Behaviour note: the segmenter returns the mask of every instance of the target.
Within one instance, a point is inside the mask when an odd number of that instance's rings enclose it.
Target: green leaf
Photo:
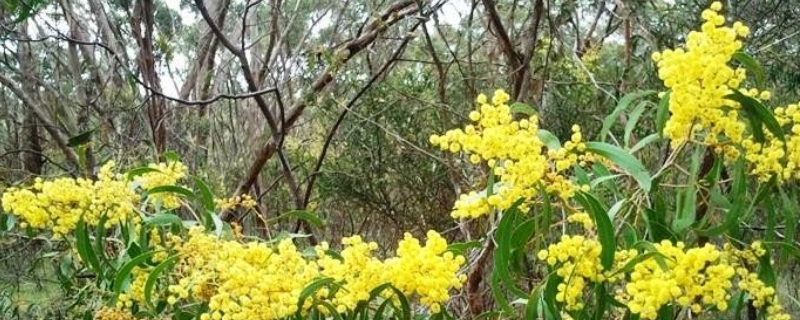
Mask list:
[[[726,98],[740,103],[745,114],[751,121],[754,131],[754,136],[758,142],[764,142],[764,137],[758,137],[755,133],[761,131],[761,126],[762,124],[777,138],[782,141],[785,141],[785,135],[781,126],[775,118],[773,113],[760,101],[751,97],[745,95],[738,91],[735,91],[731,94],[726,96]]]
[[[162,273],[166,271],[168,268],[172,267],[179,257],[180,256],[174,255],[166,259],[156,266],[150,273],[145,283],[144,292],[145,296],[145,300],[152,310],[152,298],[153,288],[156,282]]]
[[[94,270],[97,276],[97,279],[101,279],[103,274],[99,261],[92,247],[92,244],[90,240],[85,221],[81,218],[78,223],[76,229],[76,246],[81,260]]]
[[[663,136],[663,132],[670,115],[669,108],[669,104],[671,93],[670,91],[666,91],[661,98],[659,102],[656,117],[656,126],[657,132],[659,136]]]
[[[166,151],[162,156],[169,162],[178,162],[180,161],[180,157],[176,152],[172,151]]]
[[[95,234],[96,234],[95,239],[95,244],[94,251],[98,253],[99,258],[101,265],[106,263],[107,261],[105,254],[104,243],[106,235],[106,229],[105,225],[108,220],[108,216],[105,214],[103,214],[100,219],[96,227]]]
[[[519,102],[515,102],[510,105],[510,109],[511,113],[518,114],[524,114],[530,116],[538,115],[538,112],[531,106],[527,104]]]
[[[605,141],[607,135],[609,135],[610,130],[619,118],[622,113],[626,111],[629,106],[635,101],[642,98],[652,95],[656,94],[657,92],[653,90],[648,90],[644,91],[639,91],[627,94],[620,99],[617,105],[613,111],[604,119],[602,127],[599,136],[600,141]]]
[[[149,196],[154,194],[163,193],[171,193],[185,196],[185,197],[190,199],[194,199],[195,195],[192,191],[182,187],[173,185],[166,185],[162,186],[157,186],[149,189],[145,192]]]
[[[144,219],[144,225],[166,226],[175,224],[178,225],[182,225],[182,219],[176,215],[169,213],[161,213]]]
[[[213,212],[215,209],[214,197],[210,189],[206,183],[201,179],[196,176],[194,177],[195,187],[199,194],[199,198],[205,210]]]
[[[705,162],[707,157],[711,155],[705,148],[695,148],[691,158],[691,165],[689,173],[689,179],[686,183],[686,186],[680,190],[677,197],[676,212],[676,216],[672,223],[671,227],[674,232],[679,234],[688,228],[696,222],[698,185],[698,176],[701,164],[701,161]]]
[[[306,299],[313,298],[312,294],[313,295],[321,289],[335,283],[335,280],[332,278],[322,278],[314,281],[308,284],[301,292],[298,300],[297,309],[297,315],[300,316],[300,313],[303,309]]]
[[[163,250],[155,250],[140,254],[124,264],[116,273],[112,288],[114,293],[118,295],[122,292],[122,288],[124,284],[135,267],[142,264],[149,258],[155,254]]]
[[[127,179],[130,180],[137,176],[143,175],[147,173],[154,172],[161,172],[161,171],[155,168],[147,167],[138,167],[128,171],[126,174]]]
[[[763,281],[767,285],[773,288],[777,287],[776,286],[776,277],[775,272],[772,267],[769,253],[768,249],[767,252],[759,258],[758,275],[759,279]]]
[[[624,134],[624,144],[626,148],[630,146],[630,142],[632,135],[633,131],[636,127],[638,123],[640,118],[646,109],[649,105],[653,105],[653,103],[649,101],[642,101],[632,110],[627,121],[625,125]]]
[[[699,232],[700,234],[711,237],[718,236],[728,231],[734,226],[738,224],[739,218],[744,210],[746,197],[747,182],[747,178],[745,170],[745,162],[743,157],[739,157],[733,167],[733,171],[732,176],[733,182],[730,193],[732,202],[731,208],[726,213],[724,221],[720,224],[713,227],[708,230]]]
[[[562,148],[561,144],[558,138],[551,132],[547,130],[543,129],[538,129],[537,134],[538,138],[542,141],[549,150],[557,150]]]
[[[94,132],[97,129],[93,129],[91,130],[90,130],[75,136],[68,139],[68,143],[67,143],[69,147],[77,147],[87,143],[91,141],[91,137]]]
[[[651,134],[647,136],[638,141],[634,146],[630,148],[630,152],[633,154],[650,144],[661,140],[661,136],[658,134]]]
[[[386,283],[371,290],[370,296],[370,300],[371,300],[380,295],[386,290],[391,290],[395,294],[391,297],[387,297],[385,303],[389,302],[390,306],[395,307],[391,299],[393,297],[397,297],[400,304],[400,309],[396,311],[396,315],[399,319],[410,320],[412,315],[411,308],[406,296],[397,288],[390,283]]]
[[[313,212],[305,210],[295,210],[284,213],[279,218],[295,218],[304,220],[316,227],[321,227],[325,224],[323,220],[317,215]]]
[[[755,76],[756,84],[756,88],[764,88],[764,73],[762,68],[758,61],[751,56],[746,53],[740,51],[732,54],[732,59],[738,61],[742,65]]]
[[[636,180],[642,190],[649,193],[651,188],[652,180],[651,176],[644,165],[636,158],[626,151],[616,146],[600,142],[587,142],[586,145],[588,151],[608,159],[624,170]]]
[[[554,272],[547,277],[547,283],[545,288],[544,295],[545,308],[544,308],[546,317],[544,319],[551,319],[560,320],[562,319],[561,314],[556,306],[556,300],[555,298],[558,290],[558,286],[563,280],[562,278],[557,276],[558,275]]]
[[[610,270],[613,265],[616,248],[615,232],[610,218],[606,211],[603,209],[603,205],[596,198],[590,194],[581,192],[576,195],[576,200],[581,203],[584,209],[591,214],[597,227],[598,237],[602,247],[601,252],[601,260],[604,270]]]
[[[452,252],[455,255],[463,255],[466,251],[470,249],[479,248],[482,246],[481,241],[475,240],[467,242],[461,242],[449,244],[446,251]]]
[[[504,212],[496,229],[494,239],[496,243],[496,248],[493,256],[494,262],[493,275],[497,277],[500,282],[513,294],[517,297],[527,297],[528,293],[523,290],[518,288],[509,271],[509,261],[510,263],[514,243],[512,241],[513,233],[517,224],[519,213],[518,206],[521,202],[517,202]],[[504,292],[495,292],[495,295],[502,295]]]

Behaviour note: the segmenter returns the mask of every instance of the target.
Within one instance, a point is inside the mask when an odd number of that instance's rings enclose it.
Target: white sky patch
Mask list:
[[[469,13],[470,7],[467,0],[456,0],[447,2],[438,12],[438,16],[440,23],[452,26],[458,26],[460,23],[463,17]]]

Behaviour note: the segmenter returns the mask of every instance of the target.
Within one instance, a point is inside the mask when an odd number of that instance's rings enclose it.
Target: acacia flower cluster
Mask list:
[[[690,31],[684,48],[653,53],[652,58],[658,65],[659,77],[670,90],[669,107],[671,114],[662,133],[670,139],[673,148],[687,141],[697,141],[713,148],[716,152],[724,154],[729,161],[743,153],[750,167],[750,173],[763,182],[775,177],[780,182],[800,178],[800,113],[797,105],[777,108],[773,111],[780,126],[788,129],[784,141],[780,140],[770,131],[765,132],[765,141],[757,141],[754,134],[748,132],[741,104],[727,97],[737,91],[746,96],[763,101],[771,99],[771,92],[741,86],[746,79],[746,71],[743,67],[731,68],[730,62],[742,47],[741,39],[749,35],[749,28],[738,21],[727,27],[725,17],[718,12],[723,8],[721,2],[714,2],[709,9],[702,11],[703,24],[700,31]]]
[[[455,218],[475,218],[489,214],[493,208],[508,209],[520,198],[530,199],[537,193],[540,186],[545,186],[546,190],[564,199],[570,198],[578,191],[589,186],[580,186],[566,177],[564,173],[575,165],[584,165],[594,160],[594,156],[586,151],[586,147],[582,140],[581,128],[574,125],[571,140],[566,142],[562,148],[549,150],[539,136],[538,117],[534,115],[518,120],[514,120],[507,93],[502,90],[497,90],[490,101],[483,93],[477,97],[477,109],[468,115],[473,123],[461,129],[450,130],[443,135],[431,135],[430,142],[444,150],[454,153],[465,152],[473,164],[486,163],[497,177],[499,182],[494,186],[486,186],[492,189],[493,194],[488,195],[486,190],[479,192],[473,191],[467,194],[462,194],[455,204],[451,215]],[[526,208],[528,204],[523,204],[522,209]]]
[[[233,197],[227,198],[214,199],[215,207],[219,210],[223,211],[232,210],[239,208],[246,209],[250,209],[254,208],[257,204],[255,200],[248,194],[238,195]]]
[[[584,309],[583,296],[586,289],[591,283],[612,282],[620,280],[624,274],[618,271],[638,254],[635,250],[621,250],[616,252],[614,267],[610,270],[603,270],[600,259],[602,247],[597,239],[580,236],[563,235],[558,243],[552,244],[546,250],[542,250],[537,253],[537,257],[555,269],[557,275],[564,280],[557,287],[558,291],[555,297],[556,301],[564,303],[566,310],[572,311]]]
[[[134,181],[145,191],[158,186],[176,185],[180,180],[186,176],[186,167],[181,161],[169,161],[155,164],[150,164],[147,166],[153,170],[137,177]],[[174,209],[181,206],[178,196],[172,193],[157,193],[150,195],[151,200],[161,204],[161,207],[168,209]]]
[[[562,279],[555,297],[556,301],[564,304],[566,310],[574,311],[583,309],[586,288],[599,283],[607,283],[618,287],[616,299],[625,304],[629,311],[645,319],[657,319],[659,310],[664,306],[671,305],[689,308],[694,314],[710,310],[727,311],[732,292],[738,288],[752,296],[756,307],[766,307],[768,319],[786,320],[790,317],[784,312],[773,288],[768,286],[744,266],[755,264],[765,251],[759,242],[754,242],[750,248],[736,249],[727,243],[722,251],[710,244],[697,248],[688,248],[681,242],[674,243],[665,240],[653,246],[657,254],[634,264],[632,270],[625,269],[633,259],[644,253],[634,249],[616,251],[612,269],[603,270],[600,257],[601,245],[596,239],[579,236],[564,235],[559,242],[536,254],[539,259],[555,269],[556,274]]]
[[[702,13],[703,23],[700,31],[692,31],[688,34],[685,49],[681,48],[653,53],[652,58],[658,65],[658,76],[670,90],[669,107],[671,115],[665,126],[663,134],[672,140],[672,146],[676,147],[684,142],[697,139],[696,135],[705,131],[705,136],[700,138],[702,142],[715,146],[728,146],[725,151],[736,153],[736,149],[726,143],[739,144],[744,137],[745,124],[739,120],[739,103],[725,98],[734,90],[738,90],[746,77],[744,68],[733,69],[729,64],[734,53],[741,49],[743,43],[738,39],[750,33],[747,27],[737,22],[731,27],[725,27],[725,18],[717,12],[721,9],[721,4],[716,3]]]
[[[21,218],[21,226],[51,231],[54,238],[60,238],[74,230],[81,219],[89,226],[96,226],[105,218],[105,226],[109,227],[131,219],[138,219],[133,209],[138,197],[123,177],[114,171],[114,162],[108,162],[100,169],[97,181],[81,178],[59,178],[47,182],[38,177],[32,186],[24,188],[13,187],[6,190],[2,197],[2,207],[4,211],[11,213]]]
[[[342,239],[344,247],[339,258],[325,254],[329,246],[324,243],[316,247],[317,257],[308,257],[294,245],[291,239],[283,239],[274,246],[261,242],[244,242],[223,239],[194,228],[189,231],[188,239],[175,248],[180,259],[176,267],[175,281],[167,288],[170,294],[167,300],[170,304],[193,303],[207,303],[209,310],[201,315],[200,319],[279,319],[297,313],[301,291],[317,279],[330,278],[336,283],[336,290],[325,288],[316,293],[315,298],[325,301],[335,306],[337,312],[343,313],[354,310],[360,302],[370,300],[370,291],[386,283],[392,284],[408,297],[416,297],[435,314],[440,311],[442,303],[447,302],[450,288],[459,288],[466,277],[457,273],[466,260],[447,251],[447,242],[437,233],[431,230],[424,246],[409,234],[399,243],[396,257],[381,260],[373,255],[378,244],[364,242],[359,235]],[[304,303],[302,312],[307,312],[313,302],[309,299]],[[392,298],[388,290],[384,298]]]

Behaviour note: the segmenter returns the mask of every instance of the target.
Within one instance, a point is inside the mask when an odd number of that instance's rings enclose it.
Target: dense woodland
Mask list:
[[[607,128],[607,117],[631,94],[647,90],[666,91],[651,54],[681,45],[702,22],[700,13],[712,4],[704,0],[234,0],[1,0],[0,13],[0,189],[33,184],[34,178],[78,177],[97,178],[102,166],[112,159],[118,168],[129,169],[178,157],[191,173],[204,181],[219,199],[247,195],[256,201],[253,210],[220,210],[219,219],[240,227],[245,237],[271,238],[282,232],[298,236],[297,242],[311,246],[354,234],[379,242],[378,257],[391,253],[406,231],[419,237],[434,229],[451,243],[465,243],[463,273],[469,277],[463,289],[453,289],[447,308],[455,318],[486,317],[513,318],[503,306],[492,283],[493,258],[487,259],[488,237],[500,221],[450,218],[454,202],[463,194],[486,187],[494,176],[489,168],[470,165],[469,156],[440,150],[428,138],[468,123],[478,95],[504,88],[512,100],[533,109],[541,126],[563,141],[570,140],[574,123],[580,126],[584,140],[603,140],[629,150],[657,130],[658,115],[645,106],[616,114]],[[14,227],[5,212],[0,227],[0,319],[66,319],[76,300],[89,301],[78,287],[65,288],[58,269],[66,267],[61,254],[69,244]],[[800,3],[795,0],[724,0],[724,16],[751,27],[742,51],[759,61],[763,79],[771,93],[770,107],[800,102]],[[761,210],[741,222],[743,242],[766,237],[796,248],[798,211],[775,199],[775,206],[792,213],[768,219]],[[797,257],[774,255],[777,286],[783,307],[793,318],[800,317]],[[651,169],[666,162],[670,153],[670,141],[654,141],[635,155]],[[533,272],[516,280],[529,294],[547,273]],[[562,226],[554,222],[551,234],[539,234],[528,243],[558,241]],[[530,271],[539,263],[532,248],[519,267]],[[798,183],[790,182],[782,190],[789,199],[799,199]],[[311,213],[314,219],[273,219],[289,212]],[[683,183],[677,174],[661,182],[664,190]],[[699,189],[698,206],[718,205]],[[181,219],[193,219],[192,210],[174,210]],[[695,150],[676,156],[703,159]],[[678,237],[692,243],[699,237],[692,233]],[[752,305],[743,314],[747,320],[756,313]],[[674,195],[666,197],[667,206],[677,206]],[[653,94],[647,106],[657,106],[659,98]],[[748,188],[750,196],[760,190],[755,183]],[[620,223],[618,240],[628,236]],[[510,308],[520,308],[509,293]],[[728,170],[720,180],[726,185]],[[689,319],[677,313],[673,319]]]

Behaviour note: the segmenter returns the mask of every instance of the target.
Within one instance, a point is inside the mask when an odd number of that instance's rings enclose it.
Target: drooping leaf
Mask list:
[[[637,159],[628,152],[618,147],[606,143],[598,142],[586,142],[587,150],[598,155],[606,158],[618,166],[635,179],[644,192],[650,192],[652,182],[652,178],[646,167]]]
[[[147,278],[145,283],[144,290],[145,300],[147,304],[153,307],[152,302],[153,290],[157,280],[161,275],[175,264],[179,256],[175,255],[169,257],[163,261],[155,267],[150,272]]]
[[[616,247],[615,231],[610,218],[600,202],[595,197],[588,193],[582,192],[576,195],[576,200],[581,203],[584,209],[592,215],[598,232],[598,238],[602,247],[601,252],[601,260],[604,270],[610,270],[613,265]]]
[[[608,134],[609,134],[610,130],[619,118],[622,113],[626,111],[629,106],[635,101],[642,98],[652,95],[656,94],[656,91],[652,90],[647,90],[645,91],[639,91],[627,94],[620,99],[617,105],[613,111],[604,119],[602,127],[600,131],[599,136],[600,141],[605,141]]]
[[[112,288],[114,293],[118,295],[122,292],[123,286],[135,267],[141,265],[145,262],[152,256],[159,252],[163,252],[160,250],[153,250],[136,256],[132,259],[124,264],[116,273],[113,284]]]
[[[515,102],[510,105],[510,111],[513,113],[519,114],[523,114],[529,116],[539,115],[538,114],[538,112],[531,106],[527,104],[520,102]]]
[[[319,216],[313,212],[306,210],[294,210],[285,213],[280,216],[280,218],[294,218],[301,219],[306,221],[310,224],[316,227],[322,227],[325,223]]]
[[[732,54],[732,59],[737,61],[755,76],[756,86],[759,88],[764,88],[764,74],[762,66],[760,65],[758,61],[748,54],[740,51]]]
[[[785,142],[785,134],[781,126],[776,119],[773,114],[761,101],[745,95],[738,91],[735,91],[731,94],[726,96],[726,98],[740,103],[744,112],[745,116],[749,118],[753,127],[754,132],[754,136],[758,142],[764,142],[765,137],[759,137],[755,135],[756,132],[761,131],[761,126],[763,125],[778,139]]]
[[[195,195],[192,191],[180,186],[172,185],[165,185],[163,186],[158,186],[151,188],[146,191],[147,195],[151,195],[161,193],[170,193],[182,195],[189,199],[194,199]]]
[[[547,130],[543,129],[539,129],[537,133],[538,138],[542,141],[549,150],[557,150],[562,147],[560,142],[558,138],[551,132]]]
[[[68,139],[68,146],[71,147],[77,147],[87,143],[91,141],[92,134],[93,134],[96,129],[92,129],[92,130],[87,131],[75,136]]]
[[[624,138],[624,144],[626,148],[630,147],[630,142],[632,138],[633,130],[636,129],[640,119],[643,114],[647,109],[648,106],[655,105],[649,101],[642,101],[632,110],[629,116],[625,125],[623,140]]]
[[[97,274],[97,278],[100,279],[103,274],[100,263],[92,247],[92,244],[89,237],[87,226],[82,217],[76,227],[76,244],[77,250],[82,261],[86,264]]]
[[[656,126],[657,132],[659,136],[663,136],[663,132],[670,115],[669,104],[671,94],[670,90],[664,93],[659,102],[656,117]]]
[[[171,224],[181,225],[183,221],[181,218],[174,214],[168,213],[161,213],[150,217],[144,218],[144,225],[164,226],[173,225]]]

